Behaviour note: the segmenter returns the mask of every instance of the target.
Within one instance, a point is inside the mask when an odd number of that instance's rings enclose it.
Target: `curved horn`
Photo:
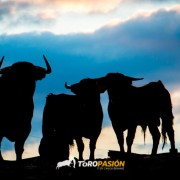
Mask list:
[[[49,63],[48,62],[48,61],[44,55],[43,56],[43,57],[45,61],[47,67],[46,72],[46,74],[50,74],[52,71]]]
[[[4,59],[4,56],[3,56],[0,62],[0,68],[2,64]]]
[[[0,74],[5,74],[3,73],[8,72],[11,68],[11,66],[10,66],[8,67],[7,67],[0,69]],[[4,56],[3,56],[0,62],[0,68],[2,64],[4,59]]]
[[[67,89],[71,89],[71,86],[67,85],[66,81],[65,84],[65,88]]]
[[[137,78],[126,76],[124,77],[126,77],[132,81],[144,80],[143,79],[145,78]]]

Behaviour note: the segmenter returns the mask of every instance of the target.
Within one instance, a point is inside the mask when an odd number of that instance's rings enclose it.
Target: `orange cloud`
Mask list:
[[[73,12],[88,12],[86,13],[95,12],[106,13],[114,9],[121,1],[122,0],[111,0],[113,1],[105,0],[100,0],[96,1],[92,0],[76,0],[78,1],[71,0],[67,0],[69,1],[64,0],[62,4],[62,8]]]
[[[172,10],[173,10],[180,13],[180,4],[176,4],[176,5],[171,6],[173,7],[167,8],[167,9],[171,11]]]
[[[118,4],[122,2],[122,0],[110,0],[112,1],[106,0],[96,0],[98,1],[92,0],[51,0],[53,1],[45,0],[32,0],[28,2],[27,0],[16,0],[16,3],[19,4],[23,3],[27,3],[30,5],[41,6],[47,9],[52,9],[57,10],[58,8],[60,12],[65,12],[63,13],[70,12],[89,13],[93,12],[106,13],[114,9]]]

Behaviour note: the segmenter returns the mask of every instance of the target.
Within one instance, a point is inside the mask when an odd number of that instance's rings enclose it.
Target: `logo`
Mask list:
[[[115,161],[107,160],[109,161],[104,160],[106,161],[98,161],[97,166],[99,170],[124,170],[125,166],[125,161],[121,161],[117,160]]]
[[[114,161],[108,160],[100,160],[88,161],[90,160],[86,161],[77,161],[77,162],[76,164],[76,159],[73,157],[72,156],[69,160],[65,160],[57,163],[56,169],[58,169],[62,167],[67,166],[75,168],[77,167],[78,169],[78,167],[83,168],[97,168],[99,170],[124,170],[125,166],[125,161],[118,160]]]
[[[75,168],[76,162],[74,157],[70,157],[69,160],[67,160],[61,161],[57,163],[56,169],[58,169],[62,167],[67,166],[71,167],[71,164],[73,164],[73,166],[72,167]]]
[[[96,161],[78,161],[78,166],[81,167],[97,167],[98,170],[124,170],[125,165],[125,161],[115,160],[117,161],[105,160],[100,160]]]

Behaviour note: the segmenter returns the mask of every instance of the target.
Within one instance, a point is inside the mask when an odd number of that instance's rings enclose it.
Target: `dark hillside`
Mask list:
[[[165,178],[174,178],[179,176],[180,172],[180,153],[174,154],[167,153],[159,154],[154,156],[143,154],[130,154],[132,155],[125,154],[123,155],[116,151],[109,151],[107,159],[96,159],[96,161],[106,162],[105,163],[106,166],[108,161],[112,162],[121,161],[125,161],[124,169],[112,168],[105,167],[101,168],[93,167],[74,167],[76,168],[66,166],[56,169],[56,165],[52,165],[50,166],[46,165],[42,165],[39,157],[35,157],[26,159],[25,158],[20,166],[14,161],[4,161],[0,166],[0,180],[9,179],[16,179],[37,180],[42,179],[40,180],[53,179],[59,179],[62,177],[112,177],[126,179],[142,179]]]

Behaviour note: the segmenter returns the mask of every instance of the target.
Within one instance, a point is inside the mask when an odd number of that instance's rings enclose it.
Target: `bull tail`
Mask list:
[[[167,140],[166,131],[162,126],[162,143],[163,141],[162,149],[164,149],[165,144],[166,146]]]
[[[163,141],[162,149],[163,149],[167,142],[167,133],[171,133],[169,132],[173,130],[173,123],[174,117],[172,111],[172,103],[170,94],[166,88],[164,86],[161,81],[158,81],[158,82],[161,87],[161,95],[160,93],[161,101],[161,111],[162,127],[161,133],[162,135],[162,143]]]
[[[169,113],[169,114],[165,116],[166,115],[162,115],[161,119],[162,117],[162,139],[163,143],[162,150],[164,147],[167,143],[167,134],[169,130],[170,132],[173,128],[172,129],[173,124],[173,120],[174,118],[172,113]]]

